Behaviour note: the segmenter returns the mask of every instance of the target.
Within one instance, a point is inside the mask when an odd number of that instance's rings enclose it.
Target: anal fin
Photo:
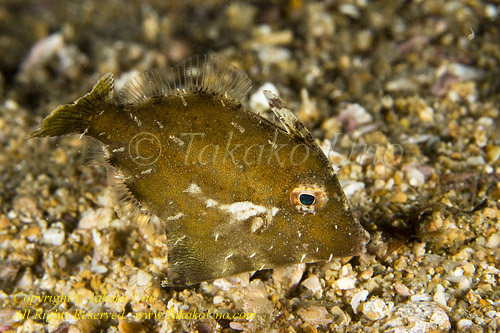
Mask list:
[[[187,236],[179,232],[167,231],[168,247],[168,268],[167,279],[161,284],[165,287],[188,286],[204,281],[210,280],[215,278],[214,274],[209,269],[204,261],[197,256],[195,251],[191,247]]]

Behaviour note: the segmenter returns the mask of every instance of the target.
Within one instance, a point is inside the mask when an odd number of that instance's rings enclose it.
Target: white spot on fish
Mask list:
[[[276,215],[279,210],[278,208],[274,207],[271,209],[271,213],[273,217]]]
[[[198,194],[202,193],[201,189],[197,184],[193,183],[192,183],[190,184],[189,184],[188,188],[183,191],[183,192],[193,194]]]
[[[172,216],[166,218],[167,221],[170,221],[179,219],[185,215],[181,212],[178,212],[176,215]]]
[[[86,128],[83,133],[79,136],[79,140],[81,140],[86,133],[88,132],[88,128]]]
[[[174,245],[176,245],[180,242],[186,238],[186,235],[183,236],[177,239],[174,243]]]
[[[208,199],[204,202],[206,203],[206,208],[214,207],[218,205],[218,202],[212,199]]]
[[[153,171],[152,170],[151,168],[146,170],[145,170],[141,172],[142,175],[149,174]]]
[[[181,94],[179,94],[180,97],[183,104],[183,106],[187,106],[188,104],[185,99],[183,95]]]
[[[137,124],[139,128],[142,124],[142,123],[134,114],[133,120],[137,123]]]
[[[264,221],[262,217],[255,217],[252,221],[251,228],[251,232],[254,234],[261,229],[264,225]]]
[[[247,201],[242,202],[237,202],[230,204],[222,205],[218,208],[231,214],[233,219],[239,221],[247,220],[249,218],[256,215],[270,212],[274,216],[278,210],[278,209],[274,207],[270,209],[263,206],[252,204],[254,203]]]
[[[231,122],[231,125],[236,128],[239,132],[243,134],[245,132],[245,128],[244,128],[240,125],[235,122]]]
[[[172,135],[169,135],[169,139],[170,139],[180,146],[184,146],[185,142],[180,139]]]

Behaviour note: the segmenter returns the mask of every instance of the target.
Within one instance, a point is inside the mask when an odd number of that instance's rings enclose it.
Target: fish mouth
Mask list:
[[[370,234],[365,229],[361,228],[359,237],[359,241],[353,249],[353,255],[356,256],[361,255],[366,253],[367,251],[366,245],[370,242],[371,238]]]

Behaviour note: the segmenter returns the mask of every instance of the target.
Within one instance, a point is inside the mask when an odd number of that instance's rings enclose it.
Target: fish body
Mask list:
[[[242,71],[211,56],[197,56],[173,69],[148,72],[130,80],[121,91],[117,102],[113,98],[113,78],[110,73],[100,79],[91,92],[73,104],[61,106],[45,119],[40,129],[33,133],[31,137],[54,136],[76,133],[91,137],[101,144],[110,182],[121,208],[120,214],[139,222],[147,222],[155,216],[165,225],[168,242],[168,270],[165,285],[174,286],[189,285],[239,273],[292,264],[331,260],[335,257],[352,256],[364,253],[369,236],[353,216],[334,170],[326,157],[304,126],[276,96],[266,92],[270,106],[282,123],[281,127],[246,109],[240,101],[250,88],[250,80]]]

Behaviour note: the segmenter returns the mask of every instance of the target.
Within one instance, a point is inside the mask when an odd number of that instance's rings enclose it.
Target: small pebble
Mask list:
[[[46,243],[57,246],[61,246],[64,242],[65,238],[65,233],[63,229],[57,228],[51,227],[53,228],[48,228],[43,234],[43,238]]]
[[[408,301],[410,302],[401,304],[392,309],[391,314],[382,327],[382,331],[399,332],[428,332],[432,331],[441,332],[447,331],[451,329],[451,324],[445,311],[433,302],[425,302],[427,301],[418,302]]]
[[[380,298],[376,297],[372,297],[370,300],[364,303],[363,304],[362,312],[367,318],[373,321],[379,320],[385,317],[389,314],[389,310],[386,304]]]
[[[475,266],[471,263],[467,263],[461,267],[463,268],[465,274],[469,275],[474,274],[475,270]]]
[[[128,321],[124,319],[119,319],[118,328],[119,332],[124,333],[145,333],[146,331],[145,329],[140,322]]]
[[[11,227],[11,223],[7,216],[5,214],[1,214],[0,217],[0,231],[9,227],[10,225]]]
[[[343,109],[342,108],[336,118],[338,122],[345,123],[352,120],[357,126],[373,122],[373,117],[368,113],[364,107],[355,103],[351,103],[346,105]],[[349,130],[353,130],[355,128],[349,128]]]
[[[352,196],[355,192],[362,190],[365,188],[365,183],[361,182],[354,181],[348,180],[344,180],[346,181],[341,181],[341,182],[345,195],[348,197]]]
[[[407,200],[407,195],[405,193],[401,192],[398,192],[392,196],[391,201],[395,203],[405,203]]]
[[[298,265],[286,266],[273,269],[272,277],[277,286],[282,292],[287,293],[293,291],[297,287],[301,280],[305,270],[306,266],[305,264],[296,264]]]
[[[414,167],[407,167],[409,168],[404,168],[406,178],[407,178],[410,185],[416,187],[421,186],[425,184],[425,177],[423,173],[421,171]]]
[[[488,144],[485,148],[486,153],[485,157],[487,162],[493,164],[497,162],[499,160],[500,156],[500,146],[490,145]]]
[[[111,222],[115,217],[116,215],[114,210],[110,208],[100,208],[96,209],[88,209],[83,213],[78,225],[82,229],[90,229],[94,228],[101,229],[109,228]]]
[[[233,28],[238,30],[242,30],[251,29],[257,11],[255,7],[251,4],[242,2],[234,2],[227,6],[226,14],[229,25]]]
[[[385,86],[385,89],[389,92],[401,92],[405,91],[410,92],[417,90],[417,85],[411,79],[403,77],[403,78],[396,79],[388,82]]]
[[[444,308],[447,308],[447,300],[446,296],[444,292],[440,290],[439,290],[434,293],[433,301],[435,302],[439,305]]]
[[[137,285],[140,286],[145,286],[150,284],[153,278],[150,274],[142,270],[138,270],[137,275]]]
[[[353,289],[355,288],[356,279],[348,277],[345,277],[341,278],[336,281],[337,286],[340,290],[344,290]]]
[[[369,294],[370,293],[366,290],[362,290],[354,295],[352,298],[351,303],[350,303],[354,313],[357,314],[358,312],[358,308],[361,302],[367,301],[366,300],[368,296]]]
[[[457,324],[457,329],[459,330],[463,330],[465,329],[473,326],[473,322],[469,319],[460,319]]]
[[[78,307],[83,307],[88,303],[90,302],[94,293],[90,290],[86,288],[80,288],[76,291],[76,295],[72,297],[70,296],[71,299],[74,299],[75,305],[80,306]]]
[[[312,275],[302,282],[302,286],[309,290],[315,297],[321,297],[322,291],[322,286],[319,279],[317,275]]]
[[[432,300],[432,296],[428,294],[425,294],[420,293],[416,294],[411,297],[411,301],[413,302],[430,301]]]
[[[304,322],[314,327],[330,324],[333,320],[331,315],[328,312],[324,306],[311,306],[306,308],[302,308],[297,311],[298,314]]]
[[[60,50],[64,47],[64,39],[61,33],[54,33],[39,41],[33,45],[27,57],[21,65],[22,71],[27,72],[31,70],[36,67],[41,66],[47,62]]]
[[[493,20],[497,19],[499,11],[499,7],[493,4],[486,4],[485,8],[485,12],[486,16],[492,20]]]
[[[427,107],[422,109],[421,109],[418,114],[421,121],[426,122],[432,122],[434,117],[434,111],[431,107]]]
[[[358,8],[352,4],[344,3],[345,4],[340,4],[339,9],[341,13],[352,18],[356,19],[360,18],[360,12]]]
[[[27,269],[21,276],[17,282],[16,285],[16,287],[21,289],[25,289],[29,290],[29,289],[33,288],[34,277],[30,269]]]
[[[292,53],[286,48],[275,46],[271,47],[267,47],[261,47],[258,52],[259,57],[262,62],[264,66],[269,66],[273,64],[284,62],[290,59]],[[266,89],[269,90],[271,89]]]
[[[216,304],[220,304],[224,302],[224,297],[219,295],[215,296],[213,299],[213,303]]]
[[[488,239],[486,246],[491,249],[495,249],[499,247],[500,243],[500,233],[493,233]]]
[[[401,283],[395,283],[394,286],[395,290],[397,291],[399,295],[404,296],[411,296],[412,294],[409,288]]]

